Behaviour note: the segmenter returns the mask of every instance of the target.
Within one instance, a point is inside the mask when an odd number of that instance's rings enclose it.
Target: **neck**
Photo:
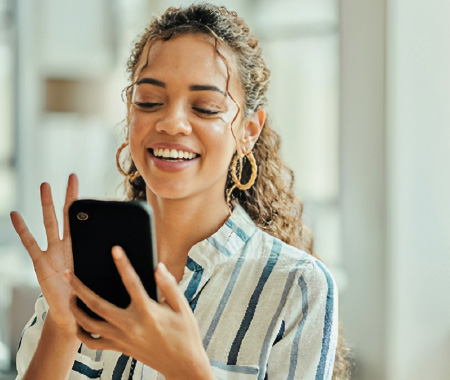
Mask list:
[[[182,277],[190,248],[194,245],[210,236],[220,228],[229,216],[229,209],[223,196],[216,199],[205,199],[204,194],[183,199],[167,199],[158,197],[147,189],[147,200],[153,209],[155,220],[155,227],[158,257],[158,261],[163,262],[179,281]]]

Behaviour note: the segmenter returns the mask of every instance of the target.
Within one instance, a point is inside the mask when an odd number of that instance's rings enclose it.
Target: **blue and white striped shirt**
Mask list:
[[[337,291],[333,278],[323,264],[310,255],[284,243],[257,228],[245,211],[237,204],[232,215],[222,227],[210,237],[191,248],[183,277],[179,285],[189,302],[198,322],[202,339],[216,379],[256,379],[260,380],[297,379],[318,380],[331,379],[337,340]],[[69,379],[136,380],[165,379],[162,375],[132,358],[117,352],[92,350],[82,344],[76,357]],[[48,307],[42,296],[36,303],[36,312],[24,329],[17,356],[18,379],[22,378],[36,348]]]

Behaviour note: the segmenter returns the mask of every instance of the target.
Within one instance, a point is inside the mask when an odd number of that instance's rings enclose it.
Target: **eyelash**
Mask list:
[[[162,105],[162,103],[151,103],[135,102],[135,106],[136,105],[142,108],[146,108],[148,109],[156,107]]]
[[[159,106],[164,105],[161,103],[155,103],[135,102],[135,106],[136,105],[139,107],[149,109]],[[192,107],[194,110],[200,113],[207,115],[216,115],[220,112],[218,111],[214,111],[198,107]]]
[[[218,111],[214,111],[202,108],[196,107],[191,107],[196,111],[202,113],[206,115],[216,115],[220,112]]]

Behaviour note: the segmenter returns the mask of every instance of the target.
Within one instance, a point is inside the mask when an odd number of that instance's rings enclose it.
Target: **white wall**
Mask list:
[[[389,379],[404,380],[434,379],[450,379],[450,199],[450,2],[446,0],[435,0],[427,3],[417,0],[395,0],[387,3],[388,26],[387,53],[387,109],[389,222],[389,252],[391,284],[391,335],[389,341]]]
[[[385,14],[384,1],[372,1],[340,0],[341,85],[340,98],[340,168],[342,231],[342,247],[343,265],[348,279],[347,286],[341,297],[341,314],[344,327],[344,333],[355,354],[357,367],[357,379],[372,380],[385,380],[385,360],[387,319],[386,314],[386,284],[387,280],[386,269],[387,253],[386,249],[385,208],[386,201],[385,190],[385,125],[384,121],[385,87],[384,52],[385,52],[384,27]]]

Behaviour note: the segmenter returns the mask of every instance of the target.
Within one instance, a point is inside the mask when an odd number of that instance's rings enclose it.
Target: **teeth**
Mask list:
[[[157,148],[153,149],[153,154],[157,157],[167,158],[178,159],[185,159],[189,160],[194,158],[198,156],[197,155],[196,153],[179,150],[174,149],[160,148]]]
[[[163,152],[162,157],[168,158],[170,157],[170,153],[169,149],[164,149]]]

